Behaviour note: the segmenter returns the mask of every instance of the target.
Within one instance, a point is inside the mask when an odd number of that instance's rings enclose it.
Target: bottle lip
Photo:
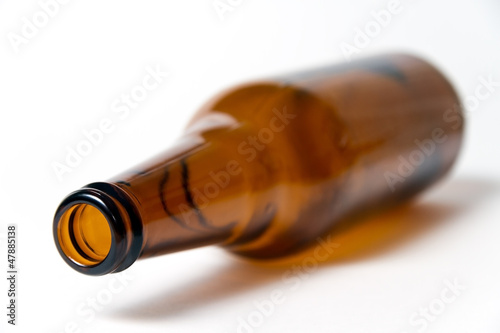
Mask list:
[[[110,273],[122,271],[128,267],[139,257],[142,247],[143,238],[142,225],[138,212],[123,191],[116,186],[108,183],[92,183],[68,195],[61,203],[57,209],[54,217],[53,230],[53,235],[56,246],[60,254],[67,264],[78,272],[89,275],[102,275]],[[64,214],[76,206],[82,204],[91,205],[97,209],[105,218],[111,233],[111,241],[109,251],[104,259],[94,264],[85,264],[67,255],[60,243],[60,228]],[[74,241],[71,245],[75,247]]]

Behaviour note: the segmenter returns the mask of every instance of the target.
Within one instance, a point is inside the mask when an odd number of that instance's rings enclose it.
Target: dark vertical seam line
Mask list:
[[[181,219],[180,219],[173,214],[172,213],[167,206],[166,200],[165,200],[164,196],[165,192],[164,189],[170,177],[169,167],[167,166],[165,170],[164,174],[159,184],[159,194],[162,206],[165,213],[180,226],[191,231],[195,231],[199,232],[200,231],[193,228],[184,223],[185,222]]]
[[[194,210],[195,213],[198,218],[200,224],[205,227],[212,229],[219,229],[211,225],[210,225],[194,201],[192,194],[190,190],[189,179],[189,172],[187,164],[185,158],[180,161],[182,169],[182,184],[185,195],[185,198],[190,207]]]

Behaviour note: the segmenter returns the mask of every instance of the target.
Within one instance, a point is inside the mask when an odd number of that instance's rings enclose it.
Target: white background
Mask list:
[[[333,238],[340,248],[329,259],[291,283],[287,282],[293,264],[300,266],[300,259],[274,264],[252,264],[214,247],[204,248],[135,263],[127,272],[124,288],[115,275],[88,277],[72,271],[59,256],[51,238],[52,213],[65,195],[91,181],[104,180],[167,147],[180,135],[186,122],[201,103],[224,87],[248,79],[342,61],[341,43],[354,44],[355,31],[373,20],[370,12],[385,9],[390,1],[291,1],[233,0],[233,9],[220,18],[210,1],[71,1],[61,6],[45,26],[15,49],[8,36],[21,35],[25,17],[31,21],[42,9],[37,1],[0,0],[0,108],[1,112],[0,217],[1,246],[0,265],[6,272],[5,225],[18,224],[19,243],[18,326],[6,325],[7,281],[0,282],[0,332],[238,332],[419,332],[500,332],[500,165],[498,146],[500,139],[500,86],[476,106],[471,102],[482,77],[500,81],[500,3],[496,0],[464,1],[401,0],[401,10],[355,57],[398,50],[423,56],[445,71],[463,98],[469,101],[466,141],[458,163],[450,175],[411,205],[369,220]],[[93,151],[59,181],[51,164],[64,161],[68,147],[74,147],[85,138],[81,131],[96,128],[103,118],[113,118],[114,128]],[[148,66],[169,72],[164,82],[122,120],[111,111],[112,102],[141,82]],[[271,314],[259,312],[255,302],[269,301],[273,289],[284,292],[284,303],[275,304]],[[437,314],[423,324],[409,322],[419,310],[431,306]],[[450,297],[447,284],[456,282],[465,287],[449,304],[440,302],[442,293]],[[348,240],[366,237],[366,247],[354,249]],[[240,318],[253,326],[241,328]],[[96,297],[96,310],[88,304]]]

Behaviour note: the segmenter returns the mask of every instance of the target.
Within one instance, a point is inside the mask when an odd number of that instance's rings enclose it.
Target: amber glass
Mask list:
[[[456,158],[462,139],[462,121],[459,101],[451,85],[434,67],[415,57],[404,55],[387,55],[241,85],[225,91],[204,105],[189,124],[184,135],[170,149],[106,182],[93,183],[74,192],[64,199],[54,217],[54,236],[59,251],[68,264],[82,273],[97,275],[124,270],[137,259],[213,244],[219,245],[239,254],[256,258],[277,257],[296,251],[327,231],[339,221],[355,214],[397,204],[421,191],[446,173]]]

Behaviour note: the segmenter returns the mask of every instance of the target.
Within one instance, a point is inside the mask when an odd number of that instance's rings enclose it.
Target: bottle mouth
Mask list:
[[[136,210],[122,190],[108,183],[94,183],[72,193],[62,201],[55,214],[53,228],[54,239],[59,252],[66,263],[79,272],[90,275],[100,275],[120,271],[128,267],[138,258],[142,245],[142,225]]]
[[[77,264],[89,266],[101,263],[107,256],[110,251],[112,242],[111,228],[105,215],[96,207],[90,204],[82,203],[78,203],[68,209],[64,212],[59,220],[57,238],[62,250],[67,257]]]

